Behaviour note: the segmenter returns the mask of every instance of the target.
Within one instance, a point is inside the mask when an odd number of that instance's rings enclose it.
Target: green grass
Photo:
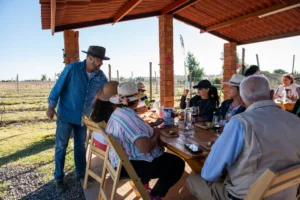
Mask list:
[[[9,185],[7,181],[2,182],[4,183],[0,183],[0,199],[5,197],[7,193],[8,187]]]
[[[47,120],[46,114],[47,104],[47,98],[51,89],[48,84],[28,83],[20,83],[20,89],[18,94],[15,87],[12,83],[0,83],[0,119],[3,123],[0,124],[0,166],[35,166],[35,170],[43,174],[43,179],[45,183],[53,179],[54,165],[55,139],[55,131],[56,125],[55,120]],[[71,139],[68,145],[65,166],[65,171],[75,170],[74,169],[73,139]],[[0,186],[0,199],[7,194],[4,192],[6,191],[9,183],[4,181]]]

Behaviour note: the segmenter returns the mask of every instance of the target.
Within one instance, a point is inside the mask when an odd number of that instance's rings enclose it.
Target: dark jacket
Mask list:
[[[196,95],[190,99],[190,107],[196,106],[199,107],[200,114],[198,115],[207,121],[211,121],[213,117],[213,113],[215,112],[217,103],[215,100],[209,99],[202,99],[200,96]],[[184,96],[181,97],[180,107],[181,109],[185,109],[186,107],[186,97]]]
[[[224,119],[226,115],[226,113],[227,113],[229,109],[231,104],[233,101],[234,100],[231,99],[223,101],[220,107],[218,109],[217,107],[216,114],[217,115],[222,115]],[[243,112],[247,109],[245,107],[241,106],[237,109],[237,110],[235,114],[238,114]]]
[[[296,116],[300,117],[300,99],[298,99],[293,110],[292,109],[292,113],[298,115]]]

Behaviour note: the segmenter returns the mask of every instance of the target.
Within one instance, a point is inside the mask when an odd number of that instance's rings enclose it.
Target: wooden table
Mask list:
[[[292,111],[294,107],[296,102],[285,102],[284,104],[283,102],[284,109],[288,111]],[[280,106],[282,107],[281,102],[282,101],[275,100],[275,103]]]
[[[172,138],[166,137],[165,136],[161,134],[160,139],[161,142],[163,146],[164,146],[178,155],[184,159],[195,173],[200,173],[205,160],[210,150],[202,147],[205,142],[208,142],[212,140],[217,138],[214,133],[208,130],[206,130],[193,126],[192,130],[188,131],[185,131],[183,125],[183,121],[180,121],[179,126],[179,137]],[[202,153],[191,153],[184,145],[187,143],[191,143],[195,144],[200,147],[203,151]]]

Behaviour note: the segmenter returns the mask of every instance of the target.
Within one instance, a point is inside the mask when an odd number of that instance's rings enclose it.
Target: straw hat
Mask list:
[[[145,88],[145,84],[142,82],[138,82],[137,85],[138,90],[141,90],[146,91]]]
[[[147,95],[141,94],[139,94],[138,91],[137,85],[133,82],[123,82],[118,85],[118,94],[110,98],[110,102],[114,104],[119,104],[128,105],[128,103],[133,101],[138,100],[146,96]]]
[[[233,74],[229,82],[223,82],[223,84],[235,86],[238,86],[238,88],[242,80],[246,78],[246,76],[235,74]]]
[[[119,84],[117,81],[110,81],[106,83],[105,83],[103,88],[102,89],[98,91],[97,96],[97,98],[103,101],[109,101],[110,97],[114,96],[114,95],[118,94],[117,89],[117,88]]]

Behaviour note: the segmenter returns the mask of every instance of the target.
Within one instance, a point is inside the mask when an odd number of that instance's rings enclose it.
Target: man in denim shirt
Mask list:
[[[103,60],[109,60],[109,58],[105,56],[105,48],[97,46],[90,46],[87,52],[83,51],[87,56],[86,60],[79,62],[75,62],[70,64],[65,67],[58,80],[51,92],[48,99],[48,104],[47,115],[51,120],[56,115],[55,108],[58,105],[56,137],[55,158],[55,170],[54,175],[57,185],[57,190],[60,194],[65,191],[65,187],[63,183],[64,173],[64,167],[66,151],[72,130],[74,135],[74,154],[76,169],[76,175],[78,180],[84,177],[86,165],[86,154],[85,150],[86,128],[82,122],[82,115],[89,116],[93,107],[92,103],[99,89],[101,89],[108,80],[102,70],[100,70]]]

